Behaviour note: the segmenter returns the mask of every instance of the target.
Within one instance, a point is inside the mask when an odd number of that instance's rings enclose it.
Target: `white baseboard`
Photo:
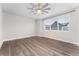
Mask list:
[[[0,42],[0,49],[2,46],[3,42],[4,41]]]
[[[36,35],[31,35],[33,34],[30,35],[22,36],[14,38],[5,39],[2,41],[6,41],[15,40],[23,38],[26,38],[31,37]]]
[[[73,42],[65,40],[58,38],[53,38],[45,36],[41,36],[39,37],[44,37],[57,40],[59,39],[59,41],[65,42],[73,44],[77,46],[79,46],[79,43],[77,42]]]
[[[33,36],[37,36],[35,35],[26,35],[28,36],[16,37],[16,38],[4,39],[3,42],[0,43],[0,48],[1,46],[2,45],[4,41],[14,40],[24,38],[28,38]],[[72,42],[60,39],[59,41],[61,41],[74,44],[78,46],[79,46],[79,43],[75,42]],[[43,37],[45,36],[41,36],[39,37]],[[49,38],[51,37],[46,37]],[[50,38],[53,39],[54,39],[54,38]],[[57,38],[55,38],[55,39],[56,39]]]

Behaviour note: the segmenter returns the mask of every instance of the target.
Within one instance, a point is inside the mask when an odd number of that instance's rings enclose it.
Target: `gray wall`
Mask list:
[[[15,39],[17,39],[27,37],[34,36],[35,34],[35,20],[28,18],[29,17],[19,16],[15,15],[3,12],[3,37],[4,41]]]

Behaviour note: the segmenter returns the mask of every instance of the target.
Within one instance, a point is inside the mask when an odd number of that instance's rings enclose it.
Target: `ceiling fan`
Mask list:
[[[46,3],[32,3],[30,4],[31,6],[32,7],[28,8],[33,14],[41,15],[42,14],[47,14],[51,8],[47,6],[50,4]]]

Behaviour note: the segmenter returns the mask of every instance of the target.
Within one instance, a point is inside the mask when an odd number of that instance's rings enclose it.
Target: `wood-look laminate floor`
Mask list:
[[[47,38],[41,37],[30,37],[32,38],[27,38],[16,40],[8,41],[4,42],[1,49],[0,50],[0,55],[3,56],[79,56],[79,47],[73,44],[68,43],[55,40]]]

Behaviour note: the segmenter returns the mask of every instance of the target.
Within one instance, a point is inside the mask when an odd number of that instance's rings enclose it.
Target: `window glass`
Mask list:
[[[55,30],[64,31],[68,31],[69,30],[69,26],[70,18],[69,16],[58,16],[60,17],[51,18],[53,19],[44,20],[44,24],[45,30]]]

